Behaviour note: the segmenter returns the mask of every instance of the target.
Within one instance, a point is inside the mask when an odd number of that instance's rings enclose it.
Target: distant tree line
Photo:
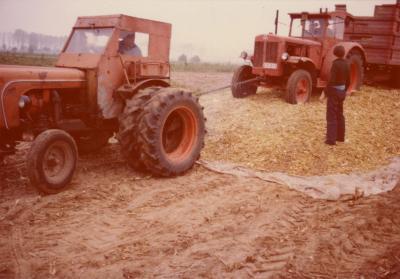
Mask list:
[[[195,64],[197,64],[201,62],[201,60],[199,56],[197,55],[194,56],[189,59],[187,57],[185,54],[183,54],[178,57],[178,62],[184,64],[190,63]]]
[[[17,29],[13,32],[4,32],[0,33],[0,51],[19,52],[30,53],[34,53],[55,54],[60,52],[67,38],[66,36],[54,36],[31,32],[27,32],[21,29]]]

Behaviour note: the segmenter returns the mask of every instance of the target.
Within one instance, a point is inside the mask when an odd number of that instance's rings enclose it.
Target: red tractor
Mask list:
[[[156,175],[163,176],[179,175],[191,168],[197,159],[204,144],[205,124],[202,108],[194,96],[180,89],[169,87],[170,68],[169,57],[171,30],[171,24],[121,15],[79,17],[54,67],[37,67],[0,65],[0,161],[7,155],[14,153],[16,144],[23,140],[34,140],[27,158],[28,175],[31,182],[43,193],[56,193],[68,187],[76,166],[77,152],[86,152],[95,151],[104,146],[115,132],[122,148],[123,156],[133,168],[145,169]]]
[[[345,26],[349,23],[347,19],[350,15],[343,9],[338,4],[335,11],[331,12],[307,13],[307,12],[289,14],[291,18],[289,36],[285,37],[270,33],[266,35],[259,35],[255,37],[254,54],[250,57],[246,52],[242,52],[241,57],[250,60],[251,65],[243,65],[236,70],[233,77],[231,89],[233,97],[242,98],[256,93],[258,86],[270,87],[275,86],[286,88],[286,101],[292,104],[304,103],[308,101],[313,91],[321,91],[327,84],[332,63],[335,58],[333,51],[334,47],[338,45],[344,46],[351,70],[351,82],[348,92],[359,89],[363,82],[364,68],[366,57],[363,47],[358,43],[344,41]],[[276,17],[275,24],[279,23]]]

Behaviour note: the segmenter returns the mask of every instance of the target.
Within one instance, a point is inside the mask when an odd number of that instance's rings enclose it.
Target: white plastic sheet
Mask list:
[[[269,182],[285,185],[290,188],[304,193],[312,198],[329,200],[350,199],[382,193],[392,190],[400,180],[400,157],[394,157],[389,165],[380,168],[366,173],[337,174],[321,176],[295,176],[280,172],[266,172],[247,168],[229,163],[213,162],[202,160],[198,162],[208,169],[216,172],[244,177],[257,178]]]

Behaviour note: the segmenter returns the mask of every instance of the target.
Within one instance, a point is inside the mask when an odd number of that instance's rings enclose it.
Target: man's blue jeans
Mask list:
[[[343,103],[346,97],[346,90],[338,89],[334,87],[328,87],[327,92],[327,109],[326,113],[327,127],[326,142],[334,145],[336,141],[344,141],[345,137],[345,118],[343,114]]]

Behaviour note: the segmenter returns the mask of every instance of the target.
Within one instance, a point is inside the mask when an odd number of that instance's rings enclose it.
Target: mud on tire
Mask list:
[[[123,157],[131,167],[137,170],[142,170],[142,171],[146,169],[140,158],[140,152],[139,148],[138,139],[139,124],[140,120],[143,115],[144,108],[146,104],[162,87],[150,87],[140,91],[129,100],[126,101],[126,105],[122,113],[119,117],[119,131],[117,134],[117,138],[121,145],[121,153]]]
[[[156,175],[163,176],[172,176],[181,174],[191,168],[200,156],[200,152],[204,145],[205,127],[205,119],[203,113],[203,109],[198,102],[198,98],[193,97],[190,93],[177,89],[167,88],[169,89],[163,89],[148,102],[144,109],[144,113],[139,125],[139,142],[141,150],[141,158],[148,171]]]

